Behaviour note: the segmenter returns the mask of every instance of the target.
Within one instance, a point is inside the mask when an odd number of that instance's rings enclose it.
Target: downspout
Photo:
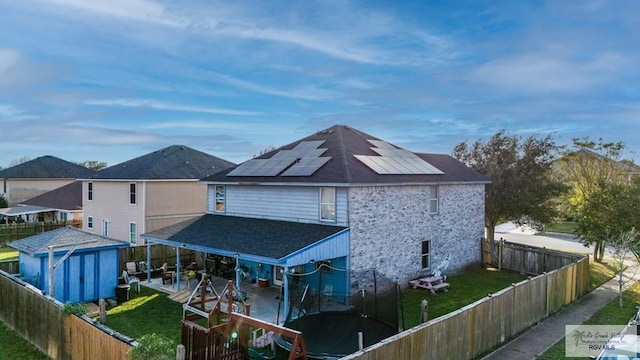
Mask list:
[[[283,310],[283,320],[282,322],[284,323],[288,317],[289,307],[289,278],[288,274],[293,271],[293,268],[287,267],[285,269],[284,267],[283,282],[284,290],[283,295],[284,299],[283,300],[284,305]],[[279,325],[281,324],[276,324]]]

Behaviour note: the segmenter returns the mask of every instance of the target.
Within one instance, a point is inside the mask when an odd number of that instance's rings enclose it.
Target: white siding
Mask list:
[[[226,215],[262,218],[310,223],[319,223],[319,187],[279,186],[254,186],[226,185]],[[337,221],[331,224],[346,226],[348,222],[348,213],[347,190],[343,188],[336,188],[336,212]],[[215,186],[210,184],[208,192],[208,211],[214,214],[215,204]]]
[[[87,182],[83,181],[83,230],[97,234],[102,234],[102,220],[107,219],[109,223],[109,237],[129,242],[129,223],[133,222],[137,223],[138,236],[143,233],[144,229],[143,183],[139,182],[137,186],[138,199],[135,205],[129,203],[129,181],[105,181],[93,180],[93,201],[87,201]],[[93,229],[87,229],[87,216],[93,216]],[[140,238],[137,243],[140,244]]]

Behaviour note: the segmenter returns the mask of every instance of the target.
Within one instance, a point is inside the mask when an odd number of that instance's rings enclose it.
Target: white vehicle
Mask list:
[[[621,338],[613,339],[608,343],[602,351],[595,359],[602,360],[607,359],[611,360],[616,359],[632,360],[633,359],[640,359],[640,357],[637,334],[624,334]]]

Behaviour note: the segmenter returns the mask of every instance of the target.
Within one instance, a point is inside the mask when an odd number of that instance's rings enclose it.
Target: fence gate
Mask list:
[[[241,347],[239,338],[234,338],[228,335],[225,336],[224,331],[225,325],[220,326],[208,329],[190,321],[182,321],[182,343],[185,347],[185,359],[190,360],[249,360],[248,349]]]
[[[492,266],[492,255],[493,241],[490,240],[486,238],[482,238],[481,240],[482,244],[482,260],[484,265]]]

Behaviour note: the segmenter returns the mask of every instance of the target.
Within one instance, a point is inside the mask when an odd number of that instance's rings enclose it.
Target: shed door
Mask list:
[[[66,293],[65,300],[72,303],[81,302],[92,301],[98,298],[97,294],[96,277],[96,273],[95,253],[87,253],[69,257],[65,265],[65,276],[66,282],[65,287]]]

